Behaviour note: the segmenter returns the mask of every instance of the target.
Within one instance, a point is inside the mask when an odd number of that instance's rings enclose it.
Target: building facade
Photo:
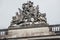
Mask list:
[[[22,10],[19,8],[18,7],[19,12],[16,12],[16,16],[13,16],[12,19],[10,26],[9,25],[8,29],[0,29],[0,39],[3,40],[59,40],[60,38],[60,24],[53,25],[49,25],[47,22],[46,13],[43,13],[39,12],[39,5],[35,6],[34,7],[33,2],[29,1],[27,3],[23,3],[22,6]]]

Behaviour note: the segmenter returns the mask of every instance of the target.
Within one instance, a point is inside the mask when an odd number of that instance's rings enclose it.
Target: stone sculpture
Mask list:
[[[24,22],[36,22],[40,21],[38,22],[43,22],[47,23],[46,16],[46,14],[44,12],[43,15],[40,11],[39,13],[39,6],[37,4],[36,8],[34,5],[33,7],[33,2],[29,1],[27,3],[23,3],[22,5],[22,9],[23,9],[22,11],[19,7],[18,9],[20,14],[19,15],[17,11],[16,14],[16,16],[13,16],[12,19],[13,19],[11,23],[12,24],[18,24],[19,23],[20,24]],[[33,20],[34,21],[32,21],[32,20]]]

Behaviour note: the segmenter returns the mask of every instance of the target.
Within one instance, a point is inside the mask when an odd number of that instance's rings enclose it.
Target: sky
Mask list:
[[[60,0],[0,0],[0,29],[3,29],[8,28],[11,22],[12,18],[15,14],[17,11],[18,13],[18,8],[21,8],[22,10],[22,4],[28,2],[26,1],[30,1],[34,2],[34,6],[40,5],[39,6],[39,11],[42,13],[46,13],[47,23],[50,24],[60,24]]]

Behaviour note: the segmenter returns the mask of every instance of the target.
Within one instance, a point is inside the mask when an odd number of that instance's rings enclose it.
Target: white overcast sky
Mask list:
[[[22,9],[21,6],[22,8],[22,4],[27,2],[28,1],[30,0],[0,0],[0,29],[7,28],[9,27],[7,26],[9,26],[12,19],[12,16],[16,15],[15,14],[15,12],[17,12],[19,7],[20,8]],[[32,0],[30,1],[34,2],[35,7],[37,5],[39,5],[39,9],[41,13],[46,13],[47,20],[49,24],[60,24],[60,0]]]

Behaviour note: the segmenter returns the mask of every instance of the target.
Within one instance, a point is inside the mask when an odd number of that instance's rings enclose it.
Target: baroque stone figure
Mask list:
[[[16,12],[16,16],[13,16],[12,19],[11,25],[16,24],[18,23],[20,19],[20,14],[19,16],[18,12]]]
[[[12,23],[11,21],[12,26],[14,24],[20,24],[24,22],[43,22],[47,23],[46,14],[47,13],[43,13],[39,12],[39,5],[35,6],[33,6],[33,2],[29,1],[27,3],[23,3],[22,6],[22,11],[19,7],[18,9],[19,11],[19,15],[17,11],[16,13],[16,16],[13,16],[12,19]]]
[[[39,15],[41,16],[38,18],[42,23],[42,21],[46,23],[47,23],[46,14],[47,13],[44,13]]]

